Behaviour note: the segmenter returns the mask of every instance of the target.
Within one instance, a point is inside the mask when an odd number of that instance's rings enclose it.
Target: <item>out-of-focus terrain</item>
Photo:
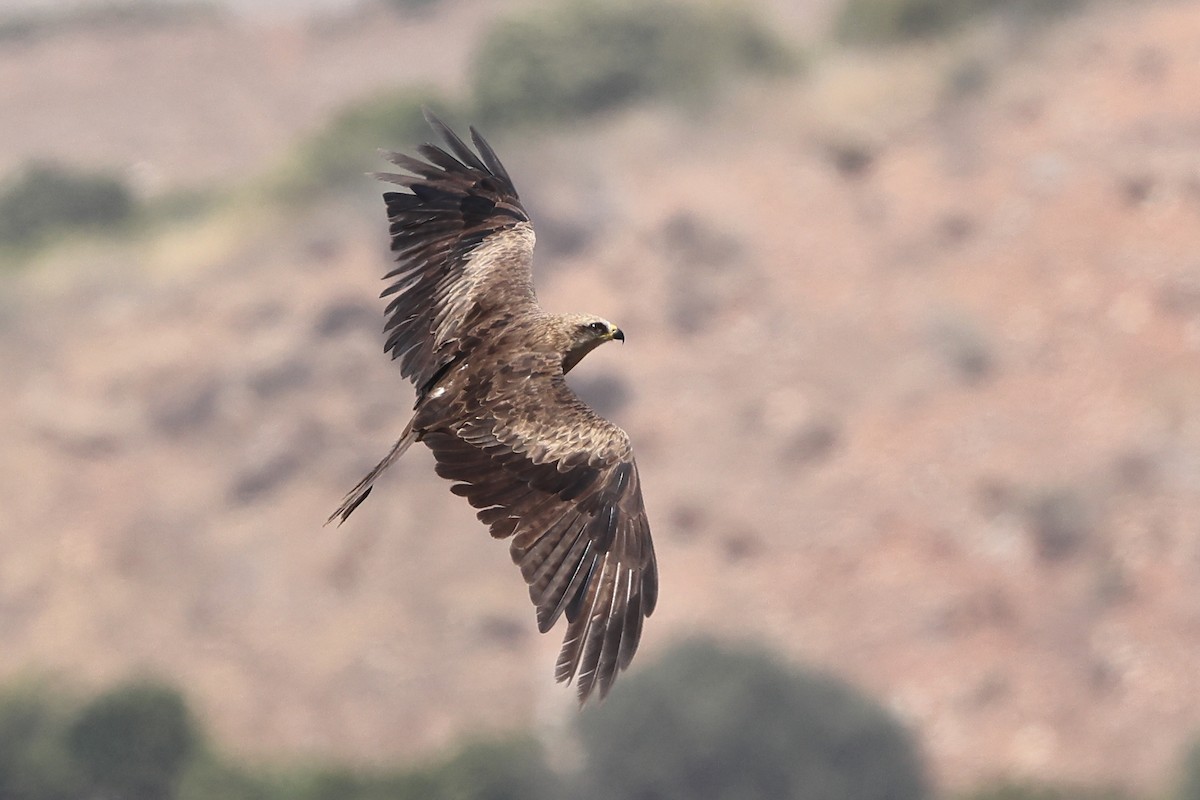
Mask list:
[[[647,655],[697,630],[765,640],[795,660],[829,667],[866,687],[913,725],[941,783],[954,788],[995,774],[1156,787],[1200,723],[1200,117],[1200,3],[1099,4],[1040,31],[988,25],[933,46],[824,53],[803,77],[748,84],[706,110],[646,105],[584,125],[535,127],[491,137],[539,224],[539,295],[549,308],[594,310],[622,325],[629,342],[597,351],[572,376],[578,389],[633,436],[658,546],[663,590],[643,643]],[[379,279],[387,264],[382,204],[366,178],[348,198],[273,208],[246,199],[146,236],[65,242],[5,276],[0,291],[0,428],[0,675],[50,669],[97,685],[141,669],[177,678],[218,732],[247,752],[331,754],[365,760],[427,753],[468,732],[549,723],[573,712],[571,694],[551,682],[558,635],[538,637],[519,573],[418,451],[412,451],[343,528],[320,527],[330,510],[403,428],[413,394],[381,351]],[[399,82],[461,88],[480,31],[508,6],[461,1],[409,16],[374,11],[273,23],[218,15],[179,25],[60,31],[0,47],[0,171],[40,157],[128,170],[147,194],[244,180],[344,102]],[[824,4],[764,10],[804,41],[827,16]]]

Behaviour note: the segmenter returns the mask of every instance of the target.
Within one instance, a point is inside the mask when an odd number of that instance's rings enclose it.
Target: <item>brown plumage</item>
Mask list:
[[[568,387],[563,376],[597,345],[625,336],[612,323],[588,314],[548,314],[537,304],[532,280],[533,229],[511,180],[490,146],[472,129],[475,152],[438,119],[426,115],[449,149],[427,144],[418,149],[424,160],[395,152],[387,159],[412,174],[382,174],[377,177],[410,190],[384,193],[397,268],[387,274],[386,348],[418,390],[414,416],[390,452],[348,495],[330,519],[344,522],[370,492],[375,478],[418,440],[433,450],[439,475],[455,482],[450,491],[467,499],[495,538],[511,538],[510,552],[528,585],[540,632],[547,632],[564,614],[569,622],[555,670],[557,681],[575,680],[581,704],[596,690],[602,698],[636,652],[644,621],[655,608],[658,586],[657,568],[634,458],[627,433],[589,409]]]

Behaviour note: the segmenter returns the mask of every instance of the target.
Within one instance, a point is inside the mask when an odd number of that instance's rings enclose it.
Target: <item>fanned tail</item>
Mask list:
[[[341,504],[325,523],[327,525],[337,519],[339,527],[367,497],[371,491],[374,482],[378,476],[402,456],[408,448],[416,439],[412,421],[410,421],[400,439],[395,443],[390,451],[344,498]]]

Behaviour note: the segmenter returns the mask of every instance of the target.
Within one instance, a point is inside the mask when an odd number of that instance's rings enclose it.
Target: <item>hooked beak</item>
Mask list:
[[[615,328],[611,333],[610,338],[613,340],[624,342],[625,338],[623,331],[619,328]]]

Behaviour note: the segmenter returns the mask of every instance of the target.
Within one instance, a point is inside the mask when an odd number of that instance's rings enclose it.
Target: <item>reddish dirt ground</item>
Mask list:
[[[495,138],[538,224],[541,298],[549,307],[591,309],[621,324],[629,343],[597,352],[577,371],[579,388],[634,437],[660,554],[663,595],[635,670],[675,638],[701,631],[765,640],[795,661],[830,668],[864,686],[914,726],[942,786],[963,787],[998,774],[1160,789],[1200,718],[1200,156],[1200,4],[1103,5],[1035,35],[991,26],[928,52],[831,53],[804,78],[734,91],[709,112],[642,108],[588,126]],[[370,759],[426,754],[471,730],[553,725],[574,711],[570,693],[551,683],[557,636],[538,637],[516,570],[417,452],[406,459],[344,528],[323,530],[319,523],[401,429],[412,394],[380,351],[377,279],[386,265],[381,207],[369,186],[356,198],[285,213],[239,207],[144,240],[69,243],[5,279],[0,311],[0,425],[11,434],[0,456],[0,674],[47,668],[96,685],[144,668],[177,677],[219,733],[241,752],[270,756],[316,753]],[[349,18],[321,29],[218,24],[0,45],[0,118],[0,167],[42,154],[127,167],[147,161],[165,186],[230,179],[258,169],[339,102],[404,78],[461,83],[482,18],[453,2],[428,20]]]

